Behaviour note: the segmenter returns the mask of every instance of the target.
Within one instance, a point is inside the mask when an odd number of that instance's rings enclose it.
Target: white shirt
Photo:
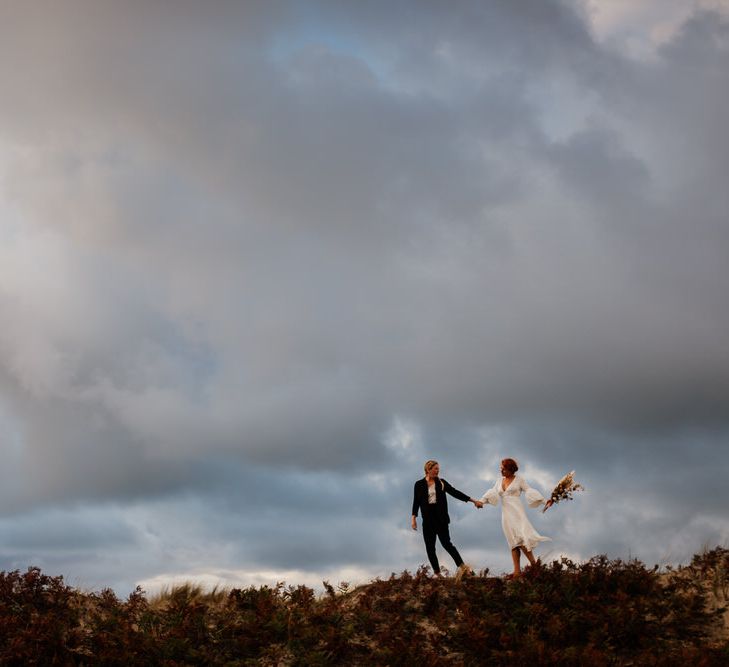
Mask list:
[[[431,504],[436,504],[436,485],[435,483],[429,486],[428,487],[428,503]]]

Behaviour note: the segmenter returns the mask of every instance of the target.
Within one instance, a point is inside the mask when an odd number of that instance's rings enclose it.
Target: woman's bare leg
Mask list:
[[[530,565],[535,566],[536,564],[536,559],[535,559],[532,551],[528,550],[524,547],[522,545],[521,549],[524,553],[529,561]]]
[[[512,577],[516,578],[516,577],[520,576],[521,572],[520,561],[520,548],[517,547],[511,550],[511,553],[514,567],[514,571]]]

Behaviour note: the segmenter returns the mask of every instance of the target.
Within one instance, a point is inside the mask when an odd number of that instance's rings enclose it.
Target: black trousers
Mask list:
[[[423,517],[422,530],[428,557],[434,572],[440,572],[440,567],[435,548],[436,540],[436,535],[442,546],[451,556],[454,560],[457,567],[463,564],[463,560],[455,546],[452,544],[449,532],[448,524],[440,522],[435,518]]]

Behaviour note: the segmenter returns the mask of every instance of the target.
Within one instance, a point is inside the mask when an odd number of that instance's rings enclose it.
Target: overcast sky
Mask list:
[[[443,478],[474,497],[493,484],[501,457],[515,457],[526,479],[545,492],[571,468],[588,490],[577,499],[531,518],[554,541],[539,548],[542,558],[638,557],[651,564],[684,561],[703,547],[729,543],[729,181],[729,2],[682,0],[551,0],[307,2],[128,2],[0,0],[0,570],[39,566],[85,588],[150,589],[181,579],[228,585],[366,580],[426,563],[422,536],[409,530],[412,485],[427,458],[439,459]],[[497,573],[509,569],[510,557],[495,508],[478,511],[453,499],[451,535],[468,562]]]

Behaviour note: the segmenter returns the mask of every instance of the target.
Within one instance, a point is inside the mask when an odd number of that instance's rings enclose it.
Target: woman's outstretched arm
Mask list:
[[[553,504],[550,498],[548,501],[539,491],[529,486],[528,482],[523,478],[521,478],[521,488],[525,493],[526,500],[529,507],[534,508],[541,506],[542,504],[546,505],[545,510]]]
[[[498,487],[501,482],[498,478],[493,487],[486,491],[480,499],[480,502],[484,505],[490,504],[491,505],[497,506],[499,501]]]

